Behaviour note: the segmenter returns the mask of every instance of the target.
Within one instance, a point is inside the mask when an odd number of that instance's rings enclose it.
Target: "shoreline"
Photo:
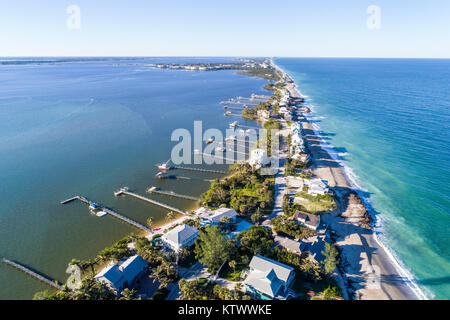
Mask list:
[[[329,146],[324,145],[324,142],[319,133],[319,127],[311,122],[311,118],[306,114],[302,114],[304,120],[302,121],[312,133],[313,139],[317,142],[316,149],[322,149],[311,153],[313,161],[314,173],[318,176],[326,180],[332,180],[333,187],[343,187],[354,191],[358,194],[363,206],[369,213],[374,222],[374,226],[369,233],[363,235],[359,234],[361,240],[365,241],[365,246],[370,246],[366,250],[362,250],[361,255],[366,251],[367,259],[368,264],[361,267],[369,267],[373,276],[367,274],[365,280],[366,284],[354,292],[356,296],[362,295],[363,299],[417,299],[424,300],[428,299],[415,282],[413,277],[407,270],[388,246],[382,242],[378,235],[380,226],[379,221],[381,219],[375,216],[374,210],[364,197],[360,194],[361,188],[357,183],[351,168],[343,164],[341,160],[332,152],[329,151]],[[272,59],[271,61],[274,68],[293,81],[288,86],[288,91],[294,96],[308,98],[300,92],[297,85],[288,73],[275,64]],[[373,290],[367,282],[373,281],[374,277],[381,280],[380,288]],[[348,230],[344,232],[340,231],[346,235],[338,242],[342,245],[348,245],[348,240],[346,238],[351,236]],[[327,220],[331,220],[329,225],[335,227],[340,223],[335,220],[340,217],[328,218]],[[393,274],[396,280],[389,284],[382,282],[387,281],[384,277],[392,278]],[[325,155],[326,160],[317,157],[319,155]],[[344,279],[349,273],[344,271]],[[346,283],[346,292],[350,289]],[[340,253],[344,255],[343,259],[348,252]],[[354,261],[355,263],[359,264],[361,261]],[[329,165],[334,161],[334,166]],[[360,280],[365,277],[360,275]],[[381,270],[375,270],[377,266]],[[376,293],[381,290],[382,294]],[[350,223],[355,225],[355,221]],[[371,249],[373,253],[368,253]]]

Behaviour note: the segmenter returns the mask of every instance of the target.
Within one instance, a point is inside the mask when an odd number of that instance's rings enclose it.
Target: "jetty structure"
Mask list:
[[[147,189],[147,193],[151,193],[169,196],[171,197],[175,197],[179,198],[184,199],[195,201],[199,201],[201,200],[200,198],[187,195],[184,195],[176,193],[173,191],[164,191],[154,186],[151,187]]]
[[[175,169],[191,171],[202,172],[206,173],[223,174],[228,174],[228,172],[227,171],[215,170],[199,168],[186,167],[182,166],[174,166],[171,168]],[[215,143],[217,143],[216,141]]]
[[[135,221],[116,212],[108,208],[89,200],[85,197],[81,196],[77,196],[70,198],[61,202],[61,204],[66,204],[73,201],[78,200],[87,205],[92,209],[99,210],[104,212],[116,218],[148,233],[152,233],[152,230],[145,226]]]
[[[171,206],[160,202],[155,200],[153,200],[129,191],[128,187],[124,187],[117,190],[119,191],[114,192],[114,196],[127,195],[144,201],[158,206],[162,207],[171,211],[177,212],[184,215],[189,215],[188,213],[180,209]]]
[[[4,257],[3,256],[2,261],[3,263],[23,272],[28,275],[58,290],[62,290],[63,289],[61,285],[55,280],[53,280],[36,272],[25,266],[17,262],[15,262]]]

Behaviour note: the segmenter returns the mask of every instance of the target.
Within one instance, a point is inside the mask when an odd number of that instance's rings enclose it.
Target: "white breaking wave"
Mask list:
[[[367,192],[368,190],[362,187],[358,182],[358,177],[352,168],[343,162],[341,155],[334,150],[332,145],[324,140],[319,126],[315,123],[311,123],[314,133],[319,139],[320,146],[329,153],[332,158],[340,164],[343,169],[345,178],[349,184],[351,189],[357,192],[375,222],[373,233],[375,241],[384,249],[390,261],[397,271],[403,278],[403,280],[419,299],[424,300],[431,299],[435,296],[427,290],[427,296],[424,292],[418,285],[412,272],[404,265],[396,254],[388,245],[384,243],[383,239],[387,239],[384,236],[383,220],[381,215],[376,216],[373,208],[368,198],[363,195],[361,191]],[[311,112],[310,115],[304,114],[305,118],[309,121],[314,120],[325,119],[325,116],[311,115],[316,112],[316,109],[308,96],[301,93],[297,84],[294,82],[294,89],[301,97],[305,99],[306,105],[310,108]],[[277,66],[282,72],[286,73],[284,70]]]

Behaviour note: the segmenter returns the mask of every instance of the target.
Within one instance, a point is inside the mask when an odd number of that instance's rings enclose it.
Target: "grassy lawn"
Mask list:
[[[227,263],[222,267],[222,268],[219,274],[220,277],[227,280],[232,281],[239,281],[240,279],[241,272],[248,266],[244,264],[237,264],[234,271]]]
[[[295,194],[295,197],[300,197],[303,199],[296,199],[294,203],[301,206],[303,210],[307,212],[312,213],[324,212],[336,209],[336,204],[334,199],[331,195],[321,196],[314,196],[302,191]]]

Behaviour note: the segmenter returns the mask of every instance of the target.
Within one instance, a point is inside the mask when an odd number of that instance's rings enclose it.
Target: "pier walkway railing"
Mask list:
[[[97,208],[102,211],[106,212],[106,213],[135,227],[149,233],[152,233],[152,230],[145,226],[135,221],[116,212],[106,207],[99,205],[96,203],[98,207]],[[82,196],[77,196],[70,198],[61,202],[61,204],[65,204],[71,202],[75,200],[79,200],[84,203],[88,205],[95,203]]]
[[[163,203],[145,197],[129,191],[128,190],[127,188],[121,188],[121,189],[113,194],[116,196],[123,195],[127,195],[150,203],[158,206],[162,207],[171,211],[177,212],[184,215],[188,215],[188,213],[182,210]]]
[[[195,168],[187,167],[177,166],[172,167],[175,169],[184,170],[193,171],[209,173],[222,174],[228,174],[228,172],[227,171],[215,170],[209,169]]]
[[[58,290],[62,290],[62,286],[55,280],[52,280],[43,276],[28,268],[16,262],[15,262],[3,257],[2,262],[25,273],[47,284],[48,285],[53,287]]]
[[[158,189],[155,187],[151,187],[147,189],[148,194],[149,193],[152,193],[169,196],[172,197],[176,197],[189,200],[195,201],[199,201],[201,200],[200,198],[187,195],[184,195],[176,193],[173,191],[165,191]]]

